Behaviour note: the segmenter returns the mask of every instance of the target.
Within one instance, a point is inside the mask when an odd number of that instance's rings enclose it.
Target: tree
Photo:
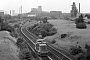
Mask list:
[[[43,23],[47,23],[47,17],[45,17],[43,21]]]
[[[20,38],[20,36],[17,40],[16,44],[18,45],[19,44],[23,42],[23,38]]]
[[[5,16],[4,14],[4,19],[6,20],[11,19],[11,15],[6,14]]]
[[[19,28],[21,26],[19,24],[15,24],[14,26],[15,28]]]
[[[52,44],[56,43],[56,40],[53,40],[49,42]]]
[[[43,28],[48,32],[49,32],[49,30],[55,25],[53,25],[49,23],[45,23]]]
[[[49,30],[49,35],[53,35],[57,33],[57,29],[53,27]]]
[[[75,46],[72,46],[70,49],[70,54],[73,55],[77,55],[83,52],[84,51],[80,48]]]
[[[35,34],[38,35],[42,35],[44,37],[48,35],[46,34],[48,34],[46,30],[42,28],[37,28],[35,29],[34,30]],[[39,34],[37,34],[37,33],[38,33]]]
[[[5,19],[2,19],[1,15],[0,18],[0,24],[2,24],[4,20]]]
[[[90,14],[86,14],[85,17],[88,17],[86,18],[90,19]]]
[[[75,20],[75,24],[82,23],[84,23],[83,15],[81,14],[78,19],[77,17]]]
[[[86,29],[87,27],[85,23],[78,23],[77,25],[76,23],[76,28],[82,29]]]

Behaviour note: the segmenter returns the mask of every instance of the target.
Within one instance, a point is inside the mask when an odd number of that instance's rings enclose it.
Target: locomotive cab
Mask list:
[[[40,56],[47,56],[47,52],[48,54],[47,49],[47,45],[45,44],[41,44],[40,43],[38,52]]]
[[[48,50],[47,51],[47,46],[46,42],[44,42],[41,40],[42,41],[38,40],[36,44],[35,49],[38,55],[41,56],[47,56]]]

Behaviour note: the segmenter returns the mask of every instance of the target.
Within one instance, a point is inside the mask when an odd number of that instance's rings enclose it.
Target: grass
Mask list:
[[[73,21],[59,20],[49,20],[49,22],[55,26],[57,29],[58,27],[58,33],[53,36],[47,37],[45,37],[46,39],[51,40],[55,39],[56,41],[56,43],[55,44],[59,46],[66,48],[64,49],[69,49],[71,45],[72,46],[75,45],[73,46],[77,45],[82,47],[83,50],[85,45],[86,44],[90,44],[90,25],[87,25],[87,29],[77,29],[75,23]],[[65,38],[61,39],[61,34],[67,34],[67,36]]]

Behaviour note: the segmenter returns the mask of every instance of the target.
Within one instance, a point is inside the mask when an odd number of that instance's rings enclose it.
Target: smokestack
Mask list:
[[[80,2],[79,4],[79,14],[80,12]]]

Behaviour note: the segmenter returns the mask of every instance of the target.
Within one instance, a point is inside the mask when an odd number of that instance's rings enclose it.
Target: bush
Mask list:
[[[18,38],[16,44],[18,45],[24,41],[23,38]]]
[[[86,51],[84,51],[76,56],[76,60],[90,60],[90,45],[85,44],[85,47]]]
[[[20,48],[21,52],[20,51],[19,58],[22,60],[26,60],[24,59],[30,60],[32,57],[31,51],[30,51],[25,42],[24,42],[20,44]]]
[[[57,29],[52,27],[55,26],[49,23],[41,23],[39,24],[33,24],[35,25],[28,28],[30,32],[34,33],[36,36],[42,35],[42,39],[44,37],[53,35],[57,33]]]
[[[34,26],[33,27],[39,26],[37,25],[39,24],[34,24]]]
[[[37,35],[42,35],[42,37],[48,36],[46,35],[48,34],[47,31],[42,28],[37,28],[33,30],[34,34]]]
[[[80,46],[79,47],[73,46],[71,47],[70,52],[71,54],[75,56],[76,60],[90,60],[90,45],[85,44],[85,49],[87,50],[82,50]]]
[[[12,36],[17,37],[17,33],[16,35],[14,27],[9,25],[6,21],[3,21],[5,20],[0,17],[0,28],[1,26],[0,31],[9,31],[11,35]]]
[[[88,21],[88,24],[90,24],[90,21]]]
[[[56,42],[57,41],[53,40],[49,43],[53,44],[56,43]]]
[[[48,31],[55,25],[53,25],[49,23],[45,23],[44,28],[44,29]]]
[[[28,48],[26,43],[24,42],[21,43],[20,44],[19,42],[18,47],[20,47],[20,49],[23,49],[21,50],[26,49]]]
[[[19,28],[21,26],[19,24],[15,24],[14,26],[15,28]]]
[[[43,24],[39,24],[38,27],[40,27],[44,29],[48,32],[49,32],[49,30],[55,25],[53,25],[49,23],[41,23]]]
[[[73,55],[78,55],[78,54],[83,52],[81,48],[74,46],[73,45],[70,49],[70,54]]]
[[[7,24],[3,23],[1,26],[1,31],[5,30],[4,31],[14,32],[15,31],[14,27],[11,26]]]
[[[76,23],[76,28],[82,29],[86,29],[87,27],[85,23],[78,23],[77,25]]]
[[[75,24],[82,23],[84,23],[84,20],[82,15],[80,15],[78,19],[77,17],[75,20]]]
[[[61,34],[61,39],[66,37],[68,35],[66,34]]]
[[[49,35],[53,35],[57,33],[57,29],[55,28],[51,28],[49,31]]]
[[[17,38],[19,35],[17,33],[13,32],[14,33],[10,33],[11,36]]]

